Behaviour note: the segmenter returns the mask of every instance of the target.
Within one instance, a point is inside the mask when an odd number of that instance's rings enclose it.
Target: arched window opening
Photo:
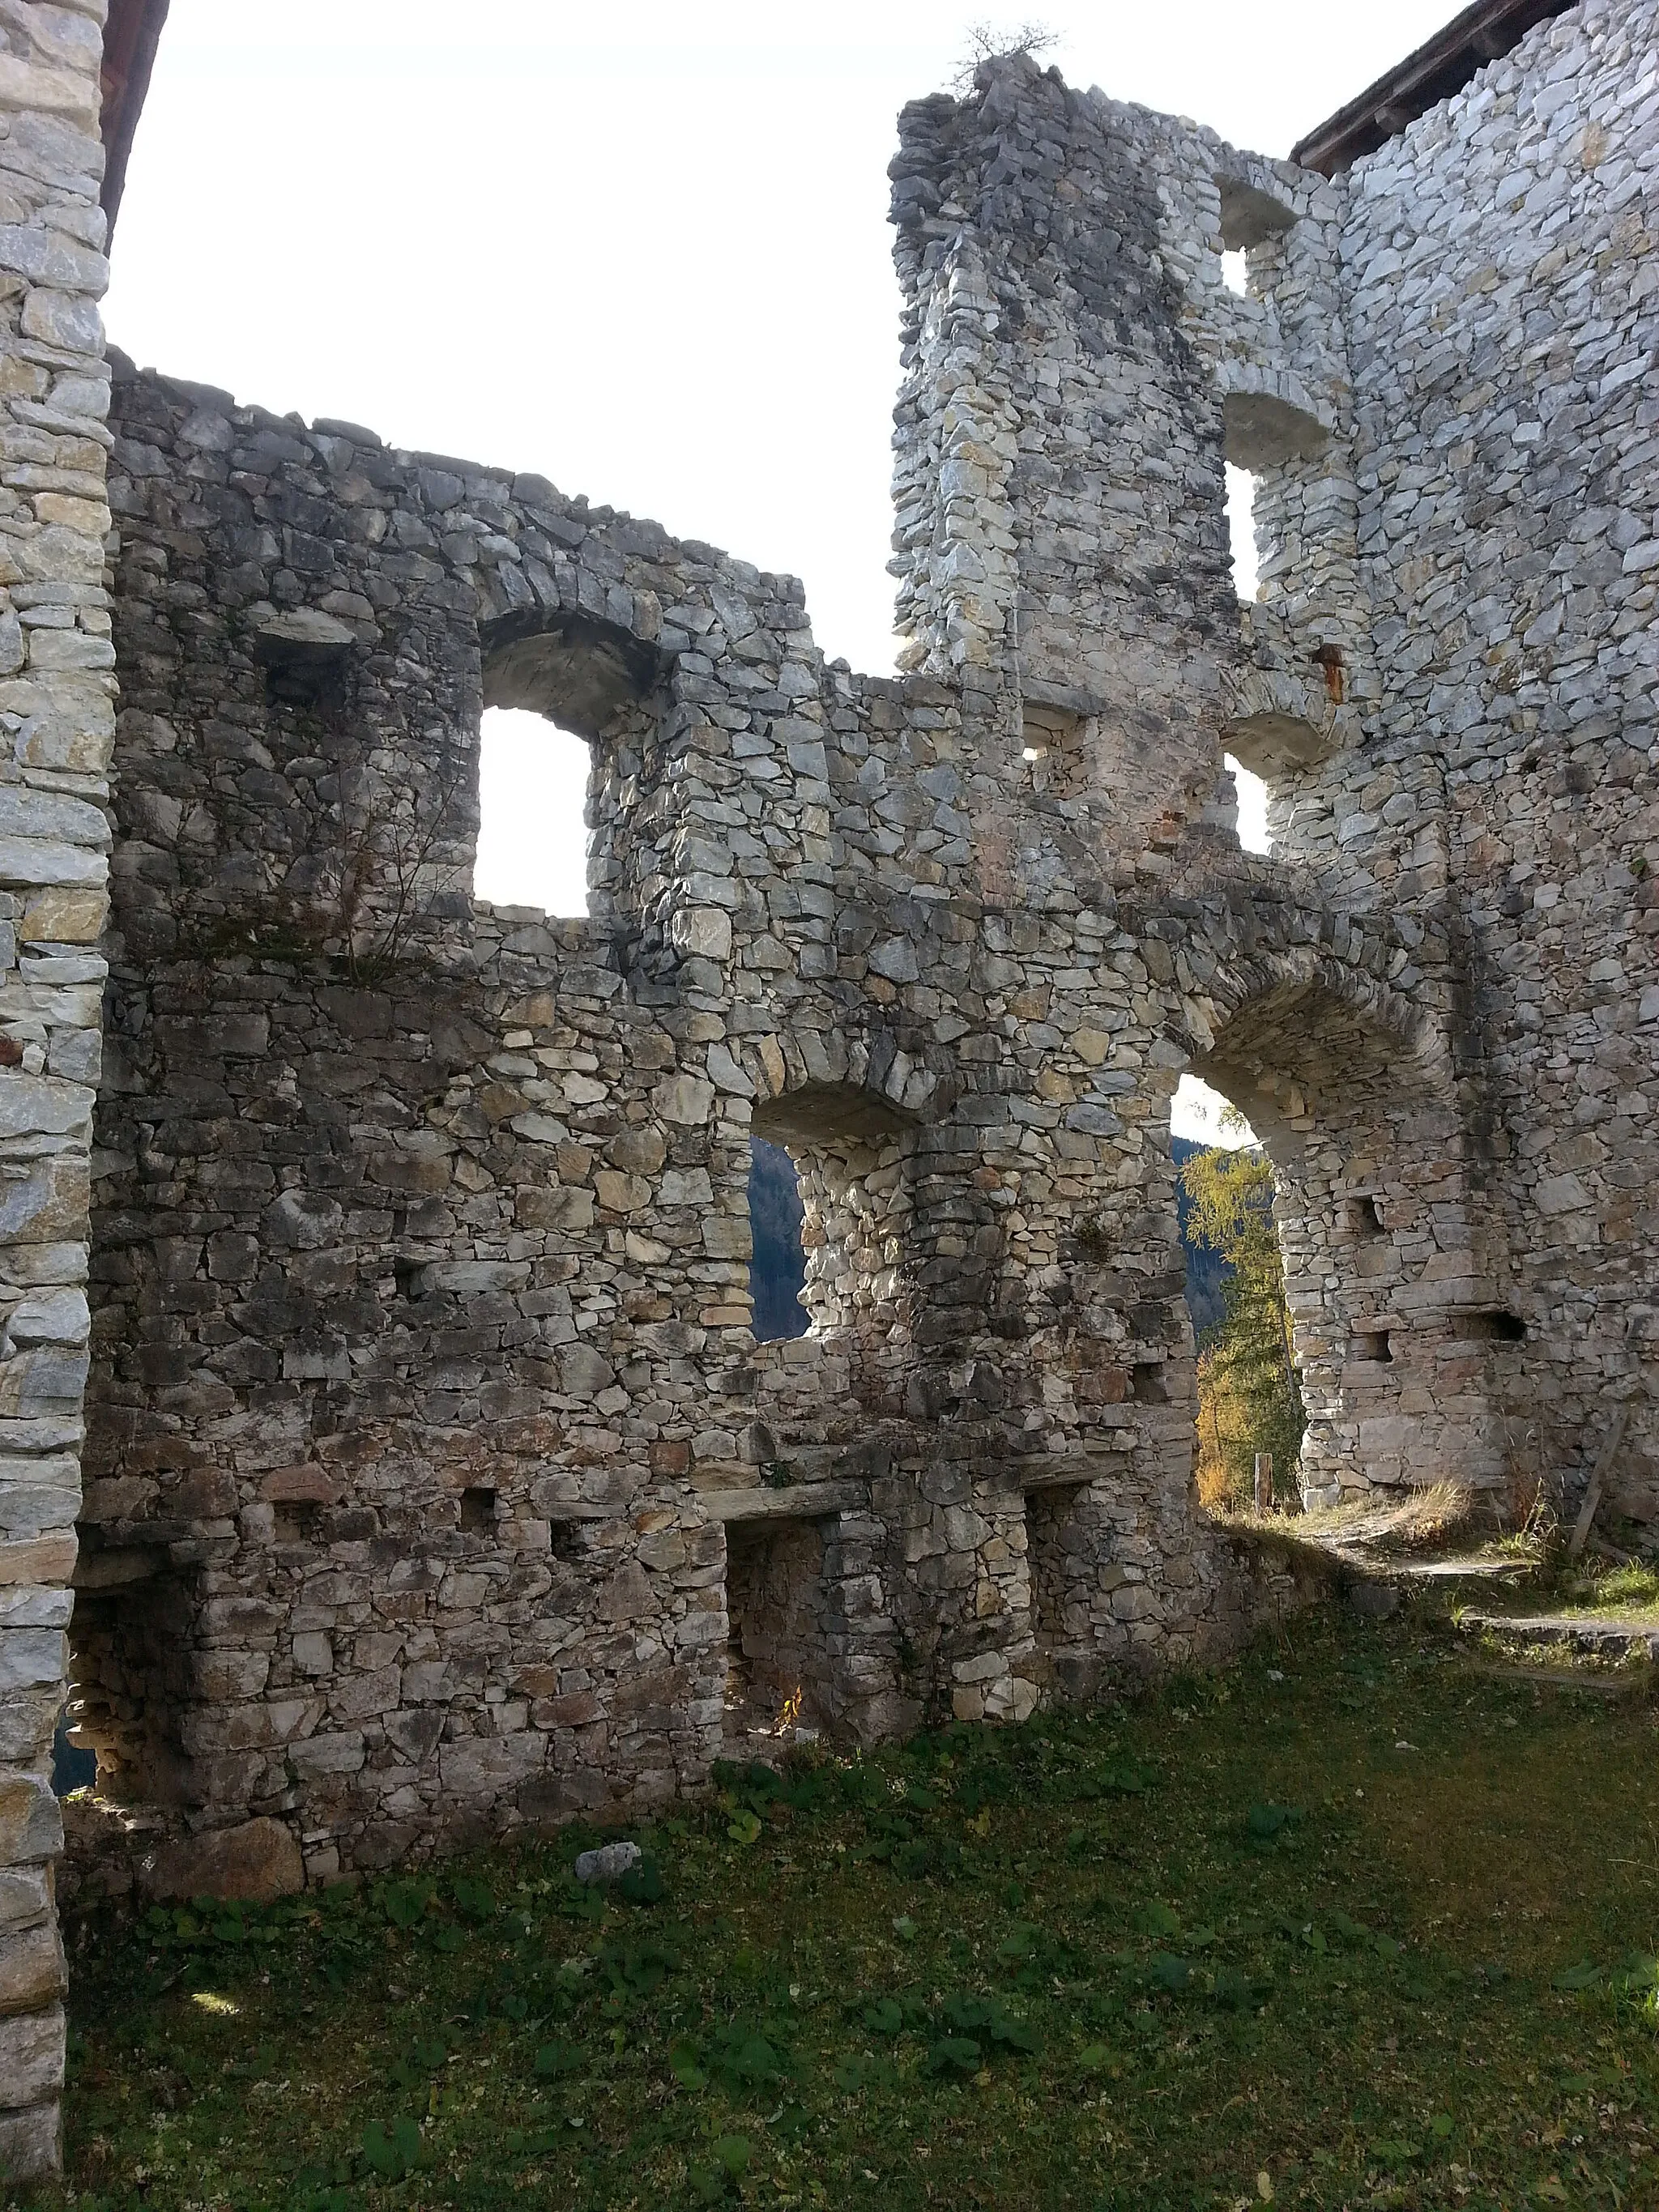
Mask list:
[[[1297,975],[1210,1016],[1218,1033],[1194,1071],[1246,1108],[1272,1166],[1271,1210],[1262,1192],[1255,1220],[1273,1229],[1282,1285],[1283,1330],[1263,1309],[1253,1337],[1255,1374],[1293,1366],[1307,1423],[1293,1452],[1261,1433],[1239,1435],[1230,1449],[1224,1406],[1218,1435],[1202,1367],[1196,1445],[1201,1480],[1207,1456],[1228,1461],[1227,1504],[1249,1510],[1248,1478],[1255,1452],[1273,1452],[1275,1484],[1285,1503],[1292,1477],[1310,1508],[1366,1503],[1443,1480],[1477,1492],[1510,1480],[1508,1429],[1495,1413],[1492,1370],[1516,1356],[1484,1228],[1468,1189],[1455,1105],[1438,1048],[1371,978]]]
[[[752,1240],[751,1284],[754,1333],[757,1342],[787,1340],[805,1334],[811,1322],[802,1301],[807,1267],[803,1242],[804,1208],[798,1173],[790,1155],[781,1146],[757,1137],[751,1139],[749,1199]]]
[[[1221,242],[1224,256],[1267,244],[1283,237],[1294,225],[1297,219],[1293,210],[1281,200],[1240,176],[1223,174],[1216,178],[1220,204]]]
[[[554,917],[582,917],[589,913],[588,841],[586,812],[592,753],[586,742],[533,711],[496,708],[485,710],[481,723],[479,839],[475,872],[475,896],[496,905],[534,907]]]
[[[656,647],[616,624],[576,614],[522,611],[484,624],[480,634],[483,706],[480,793],[482,827],[475,878],[477,896],[495,902],[526,902],[562,917],[589,916],[607,927],[628,896],[626,857],[632,845],[629,817],[643,790],[642,755],[655,739],[667,664]]]

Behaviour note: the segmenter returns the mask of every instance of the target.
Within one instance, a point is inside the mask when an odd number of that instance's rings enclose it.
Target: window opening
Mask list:
[[[586,1550],[584,1523],[579,1521],[554,1519],[550,1525],[550,1548],[552,1559],[568,1568],[580,1568],[585,1565]]]
[[[1078,796],[1087,787],[1088,763],[1084,738],[1085,718],[1074,710],[1028,696],[1023,704],[1023,759],[1031,771],[1034,788],[1057,797]]]
[[[489,708],[482,717],[480,757],[480,828],[475,874],[475,896],[496,905],[531,906],[555,917],[585,917],[589,910],[586,803],[592,756],[587,742],[533,711]]]
[[[1528,1332],[1525,1323],[1519,1316],[1506,1310],[1474,1311],[1454,1316],[1453,1329],[1455,1335],[1466,1340],[1521,1343],[1527,1340]]]
[[[1224,250],[1220,258],[1224,282],[1229,290],[1237,295],[1246,295],[1249,290],[1247,255],[1243,248]]]
[[[1387,1329],[1357,1332],[1353,1340],[1353,1357],[1357,1361],[1380,1364],[1392,1364],[1393,1360],[1389,1333]]]
[[[319,1537],[319,1506],[314,1501],[285,1500],[276,1506],[273,1522],[273,1544],[277,1547],[316,1542]]]
[[[1080,1485],[1032,1490],[1025,1498],[1027,1548],[1034,1632],[1040,1646],[1050,1652],[1073,1640],[1066,1617],[1068,1598],[1080,1604],[1081,1619],[1074,1625],[1082,1636],[1087,1638],[1089,1578],[1076,1572],[1079,1555],[1066,1547],[1079,1504],[1085,1493]]]
[[[1225,510],[1236,592],[1241,600],[1252,601],[1257,597],[1260,578],[1255,517],[1256,478],[1254,473],[1229,461],[1225,465]]]
[[[94,1749],[79,1740],[74,1711],[75,1691],[73,1682],[58,1720],[53,1738],[52,1784],[55,1796],[63,1796],[80,1789],[94,1787],[97,1780],[97,1759]]]
[[[1291,207],[1238,176],[1222,174],[1216,179],[1219,196],[1221,240],[1224,252],[1243,250],[1283,237],[1297,220]]]
[[[1144,1405],[1164,1405],[1169,1403],[1169,1392],[1161,1362],[1135,1364],[1132,1371],[1132,1395],[1134,1402]]]
[[[463,1530],[475,1533],[493,1531],[495,1522],[496,1492],[491,1487],[477,1486],[465,1488],[461,1494],[459,1510],[459,1525]]]
[[[754,1333],[757,1341],[787,1340],[806,1334],[810,1319],[801,1301],[805,1282],[805,1259],[802,1236],[804,1212],[798,1174],[787,1150],[760,1138],[751,1139],[749,1195],[752,1245],[750,1280]]]
[[[1376,1199],[1371,1195],[1359,1195],[1348,1201],[1348,1224],[1352,1231],[1358,1236],[1380,1236],[1387,1233]]]
[[[1237,811],[1237,835],[1242,850],[1265,854],[1273,849],[1267,821],[1268,788],[1263,778],[1244,767],[1233,755],[1224,755],[1224,763],[1234,778]]]

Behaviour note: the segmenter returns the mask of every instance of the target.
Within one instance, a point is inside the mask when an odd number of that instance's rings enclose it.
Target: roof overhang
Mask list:
[[[1330,176],[1349,168],[1355,161],[1376,149],[1430,108],[1460,90],[1480,68],[1510,51],[1534,25],[1564,13],[1577,0],[1474,0],[1437,33],[1293,147],[1291,161]]]
[[[168,11],[169,0],[111,0],[105,28],[100,82],[101,100],[100,129],[106,156],[100,199],[112,232],[123,191],[128,160],[149,86],[160,38]]]

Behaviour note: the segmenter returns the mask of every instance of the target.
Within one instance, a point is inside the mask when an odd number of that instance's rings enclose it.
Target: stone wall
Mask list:
[[[428,1849],[459,1830],[651,1804],[695,1784],[801,1682],[817,1724],[866,1740],[939,1713],[996,1720],[1227,1650],[1285,1591],[1243,1571],[1192,1498],[1194,1378],[1169,1145],[1170,1098],[1190,1066],[1240,1103],[1271,1148],[1310,1425],[1303,1482],[1322,1498],[1447,1478],[1498,1488],[1571,1470],[1600,1395],[1632,1401],[1627,1495],[1646,1497],[1652,1297],[1638,1126],[1657,1005],[1632,1011],[1652,774],[1646,554],[1653,497],[1634,262],[1652,102],[1624,20],[1589,5],[1558,21],[1346,178],[1317,179],[1006,58],[902,118],[894,198],[906,346],[896,464],[902,675],[865,679],[817,652],[799,585],[510,471],[410,453],[118,363],[112,414],[119,719],[107,1063],[99,1102],[92,1268],[95,1376],[74,1637],[77,1700],[106,1789],[233,1852],[237,1832],[283,1823],[314,1879]],[[475,902],[478,716],[486,703],[536,708],[590,744],[591,916],[573,923]],[[804,1189],[809,1334],[754,1342],[746,1196],[751,1136],[787,1146]],[[1611,486],[1581,559],[1565,458],[1547,483],[1498,398],[1553,364],[1566,299],[1605,305],[1561,433]],[[1583,204],[1537,328],[1504,258],[1540,209]],[[1241,610],[1228,572],[1224,460],[1256,472],[1264,595]],[[1273,780],[1274,854],[1239,851],[1228,750]],[[1437,294],[1401,293],[1413,164]],[[1540,166],[1595,126],[1607,147],[1558,185]],[[1535,550],[1497,578],[1464,565],[1522,538]],[[1250,296],[1223,283],[1228,246],[1248,250]],[[1577,1441],[1551,1411],[1571,1376]]]
[[[63,1958],[54,1915],[53,1862],[63,1832],[50,1782],[53,1733],[63,1703],[88,1352],[87,1266],[88,1156],[99,1050],[108,824],[103,808],[113,724],[113,657],[104,569],[107,387],[97,304],[106,280],[98,115],[102,0],[9,9],[0,27],[0,723],[4,734],[0,779],[0,2172],[25,2177],[56,2165],[64,2058]]]
[[[1226,1649],[1245,1606],[1189,1498],[1191,1361],[1167,1139],[1168,1098],[1184,1055],[1264,988],[1363,1006],[1412,971],[1400,943],[1310,908],[1206,821],[1182,861],[1206,898],[1118,897],[1103,797],[1091,785],[1056,814],[997,693],[930,673],[870,683],[820,661],[793,586],[526,478],[388,450],[351,425],[303,425],[118,365],[114,412],[122,702],[109,1067],[101,1099],[94,1272],[98,1377],[75,1641],[80,1726],[112,1793],[167,1801],[196,1824],[289,1820],[313,1876],[392,1858],[454,1826],[647,1803],[696,1783],[726,1729],[728,1553],[757,1558],[792,1656],[811,1618],[821,1717],[866,1736],[938,1711],[1018,1717],[1061,1677],[1035,1627],[1026,1497],[1055,1484],[1075,1496],[1092,1588],[1066,1633],[1073,1685]],[[479,704],[507,697],[556,715],[593,746],[594,915],[562,924],[470,899]],[[804,1182],[811,1334],[757,1346],[749,1326],[747,1180],[750,1131],[788,1146]]]
[[[1652,1138],[1659,1033],[1659,754],[1656,352],[1659,345],[1659,90],[1653,68],[1659,21],[1650,0],[1583,0],[1353,170],[1344,195],[1340,256],[1350,358],[1359,549],[1382,685],[1366,730],[1367,776],[1314,785],[1302,802],[1310,853],[1339,846],[1376,881],[1372,903],[1398,902],[1413,868],[1421,898],[1439,878],[1463,974],[1456,1047],[1462,1116],[1480,1160],[1480,1206],[1507,1260],[1496,1303],[1526,1327],[1526,1343],[1505,1350],[1504,1417],[1512,1454],[1550,1485],[1583,1479],[1621,1407],[1630,1420],[1613,1478],[1620,1509],[1647,1525],[1659,1518],[1658,1303]]]

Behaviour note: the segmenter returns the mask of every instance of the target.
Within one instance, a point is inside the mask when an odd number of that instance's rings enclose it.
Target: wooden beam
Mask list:
[[[1459,91],[1484,64],[1509,52],[1534,25],[1564,13],[1575,0],[1474,0],[1430,40],[1295,145],[1291,159],[1328,176],[1345,170],[1429,109]]]
[[[105,27],[101,76],[101,129],[106,160],[100,199],[112,232],[122,195],[129,157],[148,89],[162,29],[167,16],[169,0],[112,0]]]
[[[1583,1553],[1600,1503],[1604,1482],[1621,1443],[1628,1419],[1627,1408],[1621,1407],[1617,1411],[1594,1467],[1569,1543],[1566,1556],[1575,1561]]]

